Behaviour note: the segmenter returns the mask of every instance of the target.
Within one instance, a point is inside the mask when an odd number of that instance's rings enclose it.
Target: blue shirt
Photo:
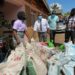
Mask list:
[[[59,22],[59,17],[55,15],[52,15],[48,17],[48,21],[50,29],[51,30],[56,30],[56,29],[57,25],[56,27],[58,20]]]

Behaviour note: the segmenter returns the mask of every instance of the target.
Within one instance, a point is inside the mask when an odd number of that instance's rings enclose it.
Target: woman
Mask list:
[[[23,39],[25,35],[27,36],[29,41],[30,41],[29,35],[28,35],[27,31],[27,27],[25,23],[24,22],[26,18],[25,17],[25,13],[22,11],[18,13],[17,16],[18,19],[14,22],[13,27],[13,34],[16,40],[16,44],[19,45],[21,41],[22,43],[23,41]]]
[[[73,44],[75,40],[74,41],[75,37],[75,8],[73,8],[70,13],[70,15],[68,19],[68,22],[66,26],[65,38],[65,42],[68,42],[70,37]]]

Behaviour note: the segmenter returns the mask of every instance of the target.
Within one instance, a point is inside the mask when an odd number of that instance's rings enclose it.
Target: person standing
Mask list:
[[[16,41],[17,46],[18,45],[22,42],[23,42],[23,39],[25,35],[27,36],[29,41],[30,41],[30,38],[27,32],[27,27],[24,21],[26,20],[25,15],[26,14],[22,11],[20,11],[19,13],[18,11],[17,17],[17,21],[16,19],[14,23],[13,24],[13,28],[12,26],[13,30],[13,34]]]
[[[70,13],[70,16],[68,17],[68,21],[66,25],[65,40],[65,42],[68,42],[71,37],[72,44],[73,43],[75,42],[75,8],[73,8]]]
[[[42,14],[40,14],[35,22],[34,27],[34,32],[38,32],[39,41],[41,42],[41,41],[45,42],[47,38],[47,32],[49,29],[48,21],[44,18],[43,18]]]
[[[50,29],[50,40],[53,40],[54,45],[55,43],[55,34],[57,26],[57,22],[59,21],[59,17],[57,16],[55,11],[52,11],[52,13],[49,17],[48,15],[48,21]]]

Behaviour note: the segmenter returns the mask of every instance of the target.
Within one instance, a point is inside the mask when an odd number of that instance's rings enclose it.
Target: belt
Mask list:
[[[19,32],[25,32],[23,31],[16,31]]]

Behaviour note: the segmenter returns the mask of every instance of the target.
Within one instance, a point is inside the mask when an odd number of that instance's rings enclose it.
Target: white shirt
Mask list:
[[[14,29],[18,31],[26,31],[27,29],[27,27],[25,23],[20,20],[16,20],[14,23],[13,28]]]
[[[41,23],[42,27],[42,31],[40,29],[40,23],[37,19],[35,22],[34,27],[34,31],[38,32],[46,32],[47,30],[48,27],[49,29],[49,25],[47,20],[43,18],[42,17]]]

